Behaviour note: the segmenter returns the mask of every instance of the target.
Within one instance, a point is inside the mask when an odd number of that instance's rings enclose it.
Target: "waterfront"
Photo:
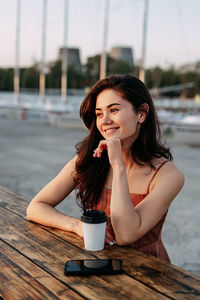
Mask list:
[[[67,98],[67,102],[63,103],[58,90],[53,91],[49,90],[44,99],[41,99],[37,93],[30,92],[30,93],[25,92],[21,93],[19,99],[16,101],[14,94],[10,92],[0,92],[0,118],[26,120],[32,122],[39,122],[45,124],[60,126],[64,126],[69,123],[70,119],[74,123],[80,123],[79,116],[79,107],[85,95],[85,90],[70,89]],[[176,98],[171,99],[167,98],[162,98],[160,99],[154,99],[154,103],[160,120],[163,126],[163,128],[174,132],[176,131],[193,132],[199,140],[200,138],[200,104],[192,100]]]
[[[7,187],[19,194],[30,199],[50,180],[54,177],[70,158],[72,158],[75,152],[74,145],[86,135],[86,130],[74,123],[65,124],[65,127],[55,127],[47,125],[27,122],[22,120],[0,119],[0,185]],[[199,201],[200,189],[199,185],[200,169],[198,168],[200,160],[200,141],[186,143],[177,135],[167,138],[167,143],[171,146],[175,162],[184,173],[186,179],[185,186],[172,204],[163,230],[163,239],[172,261],[172,263],[190,271],[200,274],[200,234],[198,229],[199,225],[200,206]],[[75,205],[77,204],[73,193],[57,208],[74,216],[80,216],[80,209]]]

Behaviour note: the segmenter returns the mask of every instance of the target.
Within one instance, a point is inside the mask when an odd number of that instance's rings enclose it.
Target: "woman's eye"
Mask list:
[[[119,110],[117,108],[113,108],[109,111],[113,112],[117,112]]]
[[[102,113],[98,112],[97,114],[96,112],[96,117],[98,118],[102,116]]]

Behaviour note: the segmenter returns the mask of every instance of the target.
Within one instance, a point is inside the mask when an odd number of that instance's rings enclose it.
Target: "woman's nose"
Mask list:
[[[104,124],[108,124],[112,123],[112,119],[110,117],[109,113],[104,113],[103,119],[102,120]]]

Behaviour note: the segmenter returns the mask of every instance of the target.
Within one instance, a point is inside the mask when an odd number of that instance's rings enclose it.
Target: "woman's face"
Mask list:
[[[139,134],[141,123],[144,123],[145,117],[141,118],[142,113],[140,112],[136,113],[131,103],[120,96],[120,94],[115,91],[111,89],[106,89],[100,93],[97,97],[96,106],[96,125],[99,131],[104,138],[105,139],[120,139],[123,145],[131,146],[134,141],[135,141]]]

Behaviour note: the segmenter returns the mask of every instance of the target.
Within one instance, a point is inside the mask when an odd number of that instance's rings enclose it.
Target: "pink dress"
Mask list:
[[[142,237],[138,240],[130,245],[131,247],[148,255],[152,255],[161,259],[165,261],[170,262],[170,260],[167,252],[161,239],[161,235],[162,229],[167,213],[167,211],[162,217],[158,223]],[[112,235],[115,241],[115,236],[114,231],[112,227],[110,215],[110,206],[111,194],[111,190],[104,188],[102,192],[99,200],[97,205],[95,205],[94,209],[101,210],[105,211],[107,218],[107,229]],[[164,161],[158,168],[151,179],[149,183],[148,190],[148,194],[140,194],[130,193],[130,195],[132,202],[135,208],[149,193],[149,188],[152,181],[157,173],[160,169],[167,161]]]

